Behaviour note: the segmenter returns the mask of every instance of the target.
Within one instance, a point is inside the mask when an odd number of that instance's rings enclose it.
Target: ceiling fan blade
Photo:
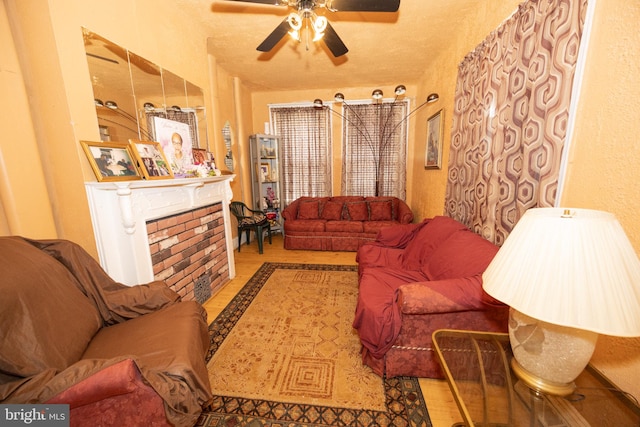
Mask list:
[[[277,0],[226,0],[229,1],[244,2],[251,3],[255,3],[273,5],[280,5],[280,2]]]
[[[290,27],[287,18],[283,22],[279,24],[265,40],[257,47],[257,50],[263,52],[268,52],[287,34]],[[239,1],[235,0],[233,1]]]
[[[326,45],[335,57],[341,56],[347,53],[348,49],[332,26],[328,22],[323,39]]]
[[[339,11],[350,11],[373,12],[396,12],[399,8],[400,0],[332,0],[327,3],[327,7],[332,10]]]

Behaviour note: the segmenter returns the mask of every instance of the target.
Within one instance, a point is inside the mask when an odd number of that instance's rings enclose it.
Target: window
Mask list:
[[[271,121],[275,134],[280,137],[282,172],[281,182],[285,206],[301,196],[330,196],[332,191],[331,166],[331,152],[330,111],[323,109],[317,109],[311,106],[288,106],[286,107],[270,107]]]
[[[409,106],[408,101],[392,102],[357,104],[343,104],[343,161],[341,191],[343,195],[384,196],[395,196],[404,200],[406,196],[406,175],[407,117]]]

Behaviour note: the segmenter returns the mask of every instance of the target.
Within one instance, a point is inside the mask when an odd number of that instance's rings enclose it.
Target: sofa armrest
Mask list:
[[[471,277],[412,283],[400,286],[396,292],[398,304],[402,314],[427,314],[472,311],[483,311],[495,307],[504,307],[505,305],[489,296],[482,288],[481,275],[476,275]]]
[[[300,199],[297,199],[291,203],[284,208],[281,213],[282,218],[285,220],[293,220],[297,219],[298,206],[299,204]]]
[[[59,403],[69,404],[71,409],[101,401],[110,397],[131,393],[135,391],[139,388],[152,388],[143,382],[141,374],[132,359],[125,359],[98,371],[78,382],[49,399],[46,403],[58,404]]]
[[[397,220],[402,224],[408,224],[412,222],[414,218],[413,212],[409,206],[402,200],[398,198],[398,205]]]
[[[135,286],[118,286],[104,291],[103,295],[109,314],[106,323],[109,324],[117,323],[159,310],[180,301],[181,297],[174,291],[169,288],[165,282],[161,281],[154,281],[149,283]]]

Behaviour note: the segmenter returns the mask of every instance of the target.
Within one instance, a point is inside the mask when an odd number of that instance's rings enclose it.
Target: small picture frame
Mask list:
[[[207,151],[204,149],[199,149],[194,148],[192,149],[193,161],[195,165],[206,164],[207,162]]]
[[[425,152],[425,169],[441,169],[442,155],[442,145],[444,136],[442,123],[443,121],[443,108],[427,119],[427,138]]]
[[[108,181],[116,181],[139,180],[142,178],[138,170],[135,165],[136,163],[129,144],[117,142],[102,142],[80,141],[91,166],[99,182]]]
[[[146,180],[169,179],[174,177],[172,169],[162,149],[161,145],[157,142],[136,140],[130,139],[129,141],[139,169]]]
[[[271,180],[271,171],[270,164],[268,163],[261,163],[260,166],[261,180],[262,182],[266,182]]]

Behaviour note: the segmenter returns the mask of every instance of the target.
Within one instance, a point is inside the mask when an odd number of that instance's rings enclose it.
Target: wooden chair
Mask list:
[[[236,217],[238,224],[238,252],[240,252],[242,231],[246,231],[246,236],[247,246],[250,242],[250,233],[253,229],[256,235],[258,243],[259,254],[263,254],[263,236],[265,229],[268,234],[269,244],[272,244],[271,230],[270,223],[263,211],[249,209],[244,203],[235,201],[230,203],[230,212]]]

